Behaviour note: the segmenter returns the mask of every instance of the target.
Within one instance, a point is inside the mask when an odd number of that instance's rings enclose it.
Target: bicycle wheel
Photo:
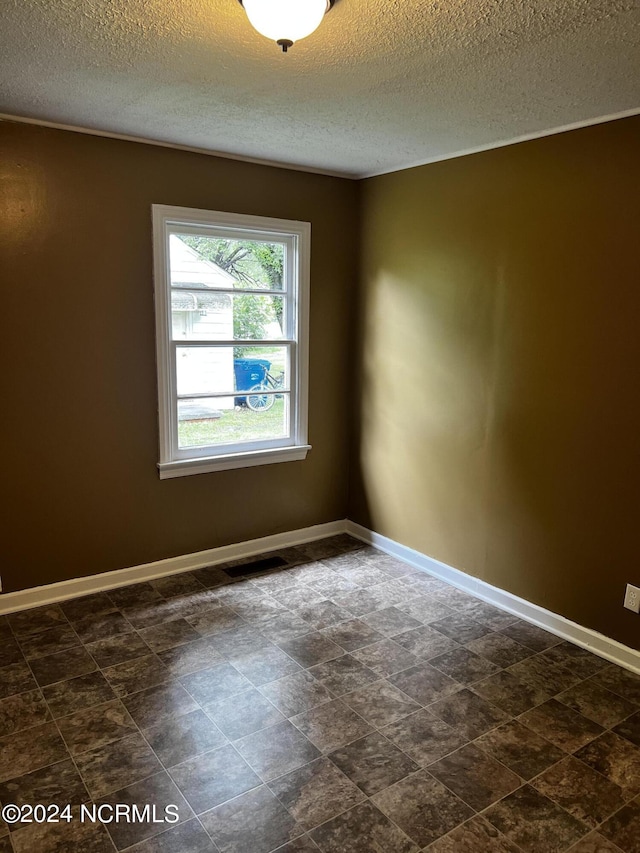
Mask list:
[[[249,409],[256,412],[265,412],[269,410],[273,407],[275,400],[275,395],[263,393],[265,389],[264,384],[258,384],[250,389],[246,397],[246,402]]]

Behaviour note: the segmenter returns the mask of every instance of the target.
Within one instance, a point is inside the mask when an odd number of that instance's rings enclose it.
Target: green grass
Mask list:
[[[221,418],[178,422],[179,447],[201,446],[212,444],[224,444],[241,441],[250,441],[283,437],[286,433],[286,425],[284,417],[284,399],[276,399],[272,408],[266,412],[256,412],[244,407],[231,410],[223,410]]]

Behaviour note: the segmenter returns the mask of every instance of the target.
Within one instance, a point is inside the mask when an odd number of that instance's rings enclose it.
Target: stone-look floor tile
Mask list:
[[[284,717],[277,708],[255,689],[251,689],[206,706],[206,712],[226,737],[233,741],[260,730],[284,721]]]
[[[443,603],[434,599],[431,595],[419,595],[406,602],[399,604],[398,608],[425,625],[453,615],[453,611]]]
[[[180,573],[160,578],[150,581],[150,585],[162,596],[166,599],[189,593],[202,591],[205,587],[192,573]]]
[[[66,851],[82,851],[82,853],[113,853],[113,846],[103,825],[95,823],[83,823],[75,821],[68,823],[64,822],[58,823],[32,824],[16,831],[13,836],[14,853],[32,853],[36,851],[40,853],[66,853]]]
[[[76,805],[89,801],[89,794],[72,760],[66,759],[0,784],[0,801],[5,804],[10,803],[18,805],[45,805],[56,804],[62,807],[67,804]],[[17,823],[10,825],[13,832],[27,823]]]
[[[80,646],[80,639],[70,624],[66,623],[57,627],[35,634],[25,635],[19,638],[20,647],[26,659],[30,661],[40,657]]]
[[[351,655],[347,654],[339,658],[318,665],[308,670],[311,674],[336,696],[351,692],[379,680],[378,675]]]
[[[149,655],[151,650],[136,631],[110,637],[87,644],[86,648],[100,668],[107,668],[137,658]]]
[[[320,756],[320,752],[305,735],[288,721],[286,721],[247,736],[233,743],[235,747],[256,773],[267,782],[298,768]]]
[[[15,639],[10,637],[3,637],[0,646],[0,667],[6,667],[9,665],[23,663],[25,659],[20,647]]]
[[[332,594],[332,598],[338,606],[348,611],[351,615],[359,617],[376,610],[380,608],[380,602],[378,596],[370,589],[356,589],[350,592],[345,592],[337,594]]]
[[[148,777],[162,769],[160,763],[142,735],[136,733],[125,738],[93,749],[75,756],[75,761],[89,792],[94,799],[105,796],[120,787],[129,785]]]
[[[508,626],[518,621],[518,618],[507,612],[485,602],[473,598],[468,602],[458,609],[462,612],[484,625],[491,630],[496,631]]]
[[[376,732],[331,753],[328,758],[369,797],[420,769],[417,764],[382,735]]]
[[[509,637],[499,633],[491,633],[468,643],[467,648],[498,666],[504,668],[515,664],[534,654],[533,650],[522,645]]]
[[[24,661],[0,668],[0,700],[5,698],[35,689],[37,685],[30,668]]]
[[[587,827],[556,804],[530,786],[526,785],[494,805],[484,814],[485,818],[526,853],[561,853],[588,832]]]
[[[309,624],[313,629],[317,631],[350,619],[352,614],[332,601],[328,599],[319,603],[306,606],[296,610],[296,614]]]
[[[614,727],[613,731],[617,734],[629,741],[636,746],[640,748],[640,712],[637,712],[626,719],[621,723]]]
[[[96,593],[62,602],[59,607],[69,621],[74,622],[90,617],[98,617],[114,611],[116,608],[110,598],[104,593]]]
[[[121,609],[159,602],[163,598],[149,583],[144,582],[109,590],[106,594],[113,603],[117,609]]]
[[[501,671],[473,685],[473,690],[509,715],[517,716],[546,701],[553,695],[551,691],[530,684],[516,677],[509,671]]]
[[[473,810],[439,782],[423,770],[413,776],[407,777],[382,791],[372,797],[374,804],[421,847],[426,846],[473,816]]]
[[[640,796],[624,807],[605,822],[600,828],[600,833],[619,848],[624,853],[640,853]]]
[[[181,676],[179,680],[196,701],[203,705],[224,699],[251,687],[252,683],[229,663],[225,662],[185,676]]]
[[[209,638],[201,638],[193,642],[160,652],[158,656],[173,677],[177,677],[190,674],[222,662],[223,658],[214,646]]]
[[[418,620],[394,606],[381,610],[375,611],[364,616],[362,620],[374,630],[386,637],[392,637],[403,632],[420,627],[423,624]]]
[[[311,632],[313,630],[309,623],[305,621],[293,612],[285,612],[271,619],[260,626],[260,631],[267,639],[273,643],[279,644]]]
[[[537,654],[510,667],[508,672],[542,692],[545,691],[551,696],[571,688],[581,681],[581,677],[568,667],[558,663],[551,663],[541,654]]]
[[[162,818],[168,805],[177,807],[178,825],[193,817],[192,811],[176,786],[165,771],[134,784],[121,789],[101,799],[97,805],[106,804],[112,806],[119,804],[142,807],[147,804],[154,806],[157,815]],[[150,820],[143,822],[112,822],[108,824],[108,831],[116,847],[120,851],[151,837],[158,835],[168,828],[166,823],[155,823]]]
[[[581,714],[606,728],[611,728],[634,713],[635,708],[633,704],[611,692],[589,679],[556,696],[557,700]]]
[[[428,848],[428,853],[522,853],[519,849],[499,832],[481,816],[476,816],[439,839]]]
[[[333,698],[324,686],[313,677],[310,673],[305,671],[270,683],[261,687],[261,693],[277,708],[286,716],[290,717],[309,710],[329,701]]]
[[[489,629],[472,619],[460,613],[454,613],[454,614],[432,622],[430,623],[432,627],[451,639],[459,643],[464,644],[490,633]]]
[[[12,845],[11,840],[9,836],[0,837],[0,853],[13,853],[14,849]]]
[[[465,745],[467,741],[461,734],[425,710],[421,710],[392,724],[385,727],[381,730],[382,734],[390,740],[422,767],[426,766]]]
[[[127,620],[135,629],[139,630],[166,622],[175,619],[184,617],[180,607],[175,600],[169,600],[159,597],[156,601],[137,605],[124,607],[121,611]]]
[[[261,631],[252,626],[245,624],[209,637],[207,640],[222,658],[231,661],[237,658],[242,657],[260,650],[275,645]]]
[[[563,641],[542,653],[541,657],[549,662],[562,665],[569,669],[576,675],[582,679],[589,678],[609,665],[607,661],[574,644],[567,641]]]
[[[433,598],[444,603],[454,611],[466,611],[466,609],[475,603],[480,604],[481,602],[468,593],[448,584],[433,591]]]
[[[51,717],[48,707],[40,690],[36,689],[0,700],[0,738],[28,728],[32,726],[47,722]]]
[[[22,776],[34,770],[68,758],[69,754],[55,724],[49,722],[0,739],[0,782],[4,782],[15,777]]]
[[[426,660],[459,648],[459,644],[430,626],[426,625],[398,635],[393,639],[408,652],[421,660]]]
[[[78,712],[58,720],[59,729],[71,754],[75,755],[115,741],[128,736],[136,731],[136,725],[126,709],[120,700],[112,701]]]
[[[281,649],[303,667],[311,667],[320,663],[340,657],[344,654],[344,649],[320,633],[314,632],[280,643]]]
[[[419,659],[393,640],[385,640],[355,651],[352,656],[379,676],[387,677],[417,664]]]
[[[223,587],[223,585],[232,585],[233,581],[224,571],[219,565],[205,567],[192,571],[191,574],[206,588],[210,588]]]
[[[310,582],[306,587],[319,595],[321,600],[330,599],[342,606],[336,599],[340,596],[362,589],[356,583],[343,577],[336,572],[330,572],[326,576]]]
[[[465,648],[462,647],[430,659],[430,665],[436,668],[456,681],[468,685],[494,674],[499,671],[498,667],[487,660],[477,655]]]
[[[132,631],[133,627],[128,621],[120,612],[114,611],[114,612],[95,617],[91,616],[73,623],[74,628],[83,643],[88,643],[109,637],[128,633]]]
[[[362,620],[358,619],[348,619],[348,620],[322,630],[322,635],[326,637],[338,645],[346,651],[351,652],[368,645],[383,639],[383,635],[376,631]]]
[[[601,726],[577,713],[554,699],[547,702],[527,712],[520,717],[520,721],[529,728],[546,738],[559,747],[568,752],[574,752],[598,736],[603,730]]]
[[[469,738],[476,738],[493,728],[506,721],[506,715],[499,709],[479,696],[467,689],[463,689],[457,693],[442,699],[430,706],[429,710],[436,716]]]
[[[380,681],[342,697],[344,702],[374,727],[379,728],[395,722],[419,710],[421,706],[398,688],[386,681]]]
[[[329,594],[324,594],[314,589],[307,586],[292,586],[279,590],[275,590],[271,593],[273,598],[287,608],[295,610],[296,608],[308,606],[327,600]],[[337,581],[342,579],[336,578]]]
[[[582,762],[573,757],[569,756],[536,778],[532,783],[534,787],[582,822],[593,828],[606,819],[625,804],[625,799],[621,788],[596,772]]]
[[[179,682],[172,681],[140,692],[125,698],[123,703],[134,720],[140,728],[148,728],[169,719],[176,718],[197,709],[197,704],[193,698]]]
[[[164,831],[159,835],[140,843],[129,849],[128,853],[218,853],[209,836],[198,820],[194,818],[173,828]]]
[[[58,718],[95,705],[100,704],[115,698],[115,693],[101,672],[93,672],[88,674],[53,684],[43,688],[43,693],[54,718]]]
[[[185,619],[178,619],[140,630],[140,636],[153,652],[157,653],[171,649],[199,639],[200,635],[187,623]]]
[[[367,565],[359,562],[349,566],[345,566],[339,570],[339,574],[361,587],[366,588],[387,582],[390,578],[385,573],[378,569],[373,565]]]
[[[602,834],[594,832],[585,837],[575,845],[571,847],[567,853],[622,853],[621,848],[608,841]]]
[[[329,759],[323,758],[317,760],[273,781],[269,786],[280,801],[300,824],[308,831],[319,825],[352,807],[365,799],[364,795]]]
[[[196,813],[200,814],[260,785],[261,781],[246,762],[230,744],[187,760],[170,770],[171,777]]]
[[[541,652],[563,642],[560,638],[532,624],[520,620],[500,630],[500,632],[536,652]]]
[[[304,835],[278,848],[274,853],[319,853],[320,848],[315,843],[308,835]]]
[[[262,597],[249,600],[242,600],[234,601],[230,606],[235,613],[246,623],[259,627],[278,615],[287,611],[284,605],[270,596]]]
[[[640,675],[631,672],[615,665],[612,665],[602,670],[593,677],[594,681],[620,696],[637,705],[640,706]]]
[[[520,724],[517,720],[512,720],[488,732],[477,739],[476,744],[494,758],[526,780],[531,779],[565,757],[566,753],[533,731]]]
[[[627,794],[627,799],[640,792],[640,750],[628,741],[611,732],[606,732],[577,752],[575,756],[622,788]]]
[[[164,766],[168,768],[179,764],[188,759],[227,744],[227,739],[207,715],[202,710],[198,709],[180,717],[166,720],[144,731],[144,736]]]
[[[202,822],[221,853],[269,853],[284,843],[301,835],[303,830],[293,817],[266,787],[262,786],[216,808],[202,816]]]
[[[45,605],[45,606],[22,611],[8,615],[7,620],[16,636],[20,637],[37,634],[53,628],[68,624],[66,619],[59,605]]]
[[[473,743],[468,745],[429,766],[428,771],[476,811],[481,811],[518,788],[520,784],[520,778],[515,774],[477,748]]]
[[[360,716],[340,700],[334,700],[291,718],[291,722],[322,752],[326,753],[353,741],[373,731],[372,727]]]
[[[64,651],[48,655],[31,661],[31,668],[36,680],[41,687],[60,681],[66,680],[95,671],[98,665],[85,648],[79,646]]]
[[[389,677],[389,681],[417,702],[423,705],[428,705],[442,698],[453,694],[461,688],[460,684],[454,681],[427,663],[422,663]]]
[[[201,636],[213,636],[232,629],[238,629],[246,626],[244,619],[228,606],[222,606],[217,609],[186,618],[189,623]]]
[[[312,831],[311,836],[323,853],[373,853],[373,851],[386,851],[396,853],[419,853],[419,849],[415,843],[370,802],[364,802]]]
[[[300,671],[302,667],[280,649],[274,646],[257,651],[243,657],[234,659],[233,665],[238,670],[256,686],[260,686]]]
[[[168,670],[155,655],[148,655],[144,657],[134,659],[105,669],[104,674],[116,694],[122,697],[138,692],[166,681],[170,678]]]

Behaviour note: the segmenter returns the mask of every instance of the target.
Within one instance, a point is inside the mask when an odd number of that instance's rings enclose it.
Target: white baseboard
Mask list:
[[[593,630],[573,622],[568,619],[454,568],[348,520],[345,532],[407,563],[508,612],[513,614],[620,666],[640,674],[640,652],[624,645]]]
[[[170,575],[264,553],[269,551],[301,544],[346,532],[346,519],[331,522],[193,553],[136,566],[54,583],[19,591],[0,594],[0,615],[50,604],[98,592],[151,580]]]
[[[90,594],[247,557],[340,534],[345,532],[415,567],[546,630],[640,675],[640,652],[530,602],[445,564],[353,522],[345,519],[140,565],[9,593],[0,594],[0,615],[50,604]]]

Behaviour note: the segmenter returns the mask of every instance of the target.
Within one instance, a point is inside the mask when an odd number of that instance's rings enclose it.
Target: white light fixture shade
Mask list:
[[[241,0],[250,22],[257,31],[266,37],[280,43],[293,43],[309,35],[317,29],[331,4],[325,0]]]

